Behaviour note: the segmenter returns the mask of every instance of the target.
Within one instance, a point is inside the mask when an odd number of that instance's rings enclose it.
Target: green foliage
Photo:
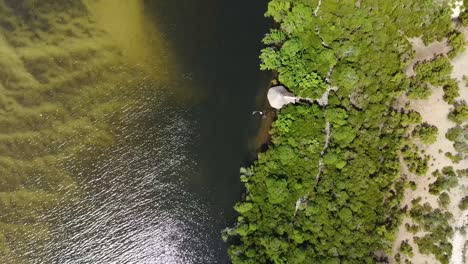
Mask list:
[[[298,3],[293,5],[292,9],[289,11],[288,15],[283,19],[280,27],[283,31],[289,35],[293,35],[297,34],[302,33],[313,26],[313,19],[311,15],[311,7],[305,4]]]
[[[456,171],[457,175],[460,177],[468,177],[468,168],[464,168],[466,169],[461,169]]]
[[[321,77],[316,73],[311,73],[302,76],[302,80],[298,82],[298,87],[295,91],[295,94],[300,97],[311,98],[320,98],[325,90],[325,84]]]
[[[466,43],[465,38],[463,33],[456,31],[454,31],[449,34],[448,39],[448,43],[451,48],[451,49],[448,53],[449,58],[453,58],[464,51],[466,48]]]
[[[243,213],[247,212],[253,208],[253,204],[251,203],[240,203],[236,205],[235,208],[236,211],[242,214]]]
[[[424,82],[412,81],[407,89],[407,94],[408,98],[413,99],[428,99],[432,93],[432,89],[431,88],[428,84]]]
[[[285,202],[288,197],[288,186],[287,188],[288,182],[284,179],[277,179],[267,178],[265,182],[266,183],[266,187],[268,198],[271,204],[280,204],[284,202]],[[280,153],[280,157],[281,163],[286,164],[289,158],[293,158],[293,154],[288,151],[287,151]]]
[[[458,207],[461,209],[459,210],[467,210],[468,208],[468,196],[464,196],[466,197],[463,197],[459,204],[458,203]]]
[[[261,53],[260,58],[262,62],[260,66],[261,71],[262,70],[271,70],[279,68],[281,65],[281,60],[279,52],[272,48],[266,48],[261,51]]]
[[[457,164],[463,159],[463,155],[459,153],[455,155],[450,152],[446,152],[445,155],[448,158],[454,163]]]
[[[464,139],[465,129],[458,125],[457,126],[450,128],[445,135],[447,139],[454,142],[459,141]]]
[[[414,67],[416,74],[416,76],[412,78],[407,87],[407,94],[410,99],[426,99],[430,96],[432,92],[428,84],[435,86],[442,86],[444,91],[443,99],[451,104],[454,102],[455,98],[459,96],[458,88],[458,84],[455,79],[451,79],[450,75],[453,67],[448,57],[440,55],[430,60],[428,60],[417,63]]]
[[[284,18],[288,15],[292,5],[292,3],[288,1],[274,0],[273,0],[269,2],[267,11],[265,14],[266,17],[272,17],[275,21],[280,22],[282,22]]]
[[[252,208],[243,211],[233,232],[237,234],[229,250],[232,263],[375,263],[374,252],[378,250],[390,250],[394,234],[402,219],[400,204],[405,186],[404,181],[394,181],[400,173],[399,153],[401,149],[410,170],[424,175],[428,168],[428,156],[420,157],[414,145],[404,146],[409,126],[421,123],[421,116],[415,112],[392,109],[393,100],[409,86],[410,81],[405,77],[403,70],[412,53],[407,37],[422,36],[425,41],[441,39],[451,32],[450,10],[447,6],[424,0],[366,1],[322,1],[317,16],[313,15],[319,1],[306,1],[270,0],[266,16],[273,18],[277,25],[263,40],[268,46],[261,53],[261,69],[275,71],[278,75],[277,80],[298,96],[314,98],[320,97],[329,85],[339,88],[329,93],[328,106],[306,105],[288,106],[281,110],[272,127],[272,146],[264,153],[260,153],[258,159],[249,170],[250,174],[241,176],[248,192],[243,203],[252,203]],[[418,65],[416,84],[439,83],[446,85],[450,79],[451,66],[441,57],[426,65]],[[326,150],[324,133],[329,122],[330,137]],[[413,87],[415,95],[425,93]],[[421,138],[427,135],[421,128]]]
[[[468,11],[465,11],[461,13],[459,17],[459,19],[460,23],[464,26],[468,26]]]
[[[462,127],[458,125],[449,129],[445,135],[447,139],[454,142],[453,145],[455,149],[458,153],[456,155],[450,154],[451,155],[447,156],[455,161],[465,159],[468,155],[468,124]]]
[[[412,136],[420,140],[422,143],[427,144],[432,144],[436,141],[438,133],[438,129],[436,126],[428,124],[429,123],[423,123],[419,125],[418,125],[414,128],[412,132]]]
[[[398,27],[410,37],[418,37],[422,35],[422,39],[426,45],[436,40],[440,41],[448,34],[452,31],[451,22],[451,8],[445,4],[443,5],[436,1],[399,1],[394,5],[397,6],[391,9],[392,5],[388,4],[388,8],[383,10],[393,17],[397,27]]]
[[[464,0],[464,4],[462,8],[462,11],[459,16],[459,21],[462,26],[468,26],[468,3],[466,3],[466,0]],[[464,7],[464,11],[463,9]]]
[[[315,72],[310,72],[304,67],[308,64],[304,57],[305,47],[299,38],[286,40],[279,51],[274,48],[267,48],[263,49],[260,58],[262,62],[260,69],[265,70],[277,70],[279,73],[279,81],[286,86],[297,96],[308,98],[319,98],[326,89],[325,83],[319,75]]]
[[[381,242],[381,238],[376,237],[370,240],[366,230],[373,230],[377,221],[384,221],[383,207],[373,207],[374,203],[382,203],[384,197],[376,180],[371,178],[378,168],[380,162],[364,154],[346,153],[330,146],[328,152],[323,158],[324,168],[328,173],[322,177],[315,189],[320,152],[323,148],[325,119],[330,120],[332,133],[335,129],[346,128],[348,122],[356,122],[355,116],[348,113],[341,108],[333,107],[326,110],[324,115],[320,108],[314,105],[312,107],[299,105],[282,109],[271,131],[273,145],[264,153],[259,154],[259,160],[249,169],[243,169],[242,176],[247,188],[247,197],[245,202],[253,205],[242,211],[236,233],[242,242],[240,245],[231,245],[230,252],[233,262],[241,262],[253,259],[260,263],[282,258],[292,261],[299,255],[306,254],[307,259],[332,259],[339,252],[344,255],[354,252],[356,259],[367,259],[369,246],[377,247]],[[402,198],[403,184],[395,187],[395,196],[388,196],[385,200],[395,214],[399,212],[398,200]],[[381,144],[374,143],[375,149],[369,149],[367,141],[374,137],[365,136],[357,138],[359,145],[366,144],[368,151],[380,152]],[[396,174],[398,166],[397,155],[385,165],[393,164],[392,176],[380,186],[387,186]],[[322,245],[314,244],[314,248],[305,248],[303,254],[296,250],[305,244],[314,242],[317,238],[328,242]],[[397,153],[398,146],[389,141],[388,149],[393,149],[391,153]],[[357,173],[368,176],[357,182],[352,176]],[[390,222],[395,229],[398,224],[399,218],[396,214]],[[341,138],[332,138],[329,145],[342,144]],[[402,115],[398,115],[398,119],[390,116],[386,122],[400,122]],[[296,202],[307,197],[304,203],[300,204],[295,215]],[[331,253],[328,243],[334,243],[335,250]],[[357,221],[362,223],[359,229],[353,224]],[[372,212],[360,210],[364,208],[373,208]],[[251,229],[250,225],[255,225],[256,229]],[[342,241],[339,245],[332,241]],[[353,158],[348,162],[350,154]],[[356,243],[356,236],[360,238]],[[355,198],[351,199],[351,193]]]
[[[411,205],[415,205],[421,202],[422,198],[421,196],[416,197],[418,198],[412,199],[411,203],[413,204]]]
[[[454,104],[454,108],[451,109],[448,115],[449,120],[450,120],[460,125],[462,123],[466,121],[468,121],[468,106],[465,101],[459,101]]]
[[[318,161],[320,151],[323,147],[324,138],[323,129],[325,125],[324,117],[320,109],[316,106],[297,105],[285,107],[281,112],[278,119],[274,124],[271,131],[273,144],[267,152],[259,154],[259,158],[252,167],[247,170],[243,170],[248,194],[246,201],[235,206],[236,210],[243,215],[236,232],[245,243],[245,249],[257,247],[255,261],[264,262],[268,259],[276,259],[281,255],[293,257],[293,254],[298,253],[294,246],[310,239],[310,234],[303,233],[298,229],[289,227],[288,223],[293,219],[294,208],[298,199],[308,192],[307,186],[314,186],[315,177],[318,172]],[[241,260],[232,253],[241,249],[234,245],[230,250],[233,262]],[[293,240],[290,242],[284,238],[285,234]],[[250,239],[256,236],[261,239]],[[249,251],[242,251],[250,255]],[[301,221],[309,221],[305,218]]]
[[[458,84],[454,79],[450,79],[443,87],[444,94],[443,97],[444,101],[445,101],[450,104],[452,104],[456,101],[455,100],[459,95],[459,89]]]
[[[420,226],[418,225],[413,224],[405,223],[405,227],[407,231],[413,234],[415,234],[419,232],[420,230]]]
[[[465,133],[464,140],[462,141],[458,141],[453,144],[454,147],[457,152],[458,152],[457,155],[461,155],[462,157],[462,159],[466,159],[468,155],[468,141],[466,140],[467,136],[467,133]]]
[[[413,256],[414,255],[412,246],[408,243],[408,240],[406,240],[401,242],[399,250],[401,253],[409,256]]]
[[[417,80],[427,82],[435,86],[442,86],[446,85],[449,81],[453,66],[451,65],[450,61],[447,57],[443,56],[438,56],[433,59],[428,61],[424,61],[416,64],[414,68],[416,75]]]
[[[422,118],[420,114],[418,112],[414,111],[410,111],[406,113],[402,113],[401,120],[401,125],[406,127],[407,126],[413,124],[419,125],[422,121]],[[397,112],[396,114],[398,114]]]
[[[419,149],[416,145],[412,144],[409,144],[404,147],[401,152],[404,160],[409,170],[410,171],[417,174],[418,175],[425,175],[429,169],[428,164],[429,160],[429,156],[427,155],[420,156],[418,153],[419,153]]]
[[[401,254],[400,253],[396,253],[394,256],[395,262],[399,264],[400,262],[401,264]]]
[[[448,264],[452,253],[452,245],[445,234],[453,232],[449,226],[445,228],[439,227],[439,230],[434,231],[431,233],[422,237],[415,237],[414,242],[419,246],[419,251],[423,254],[434,254],[436,258],[440,263],[444,264]],[[439,235],[443,233],[445,235]],[[439,232],[441,233],[434,233]]]
[[[414,181],[410,181],[409,183],[408,181],[408,186],[409,186],[411,190],[415,191],[417,189],[417,185]]]
[[[419,202],[414,204],[412,209],[410,211],[410,215],[415,222],[419,224],[426,233],[423,237],[415,237],[414,241],[418,246],[420,252],[424,254],[434,254],[437,260],[438,260],[442,263],[448,264],[452,251],[452,246],[449,241],[453,234],[453,230],[448,221],[454,216],[451,213],[437,209],[433,210],[428,202],[420,206]]]
[[[438,170],[434,171],[433,174],[436,178],[436,181],[430,184],[429,185],[429,192],[432,194],[436,195],[445,190],[449,190],[454,187],[458,184],[458,180],[457,175],[453,169],[453,167],[444,167],[441,172]]]
[[[284,32],[280,30],[276,29],[271,29],[269,33],[266,35],[262,41],[264,44],[269,45],[279,45],[283,43],[286,39],[286,36]]]
[[[450,204],[450,197],[447,192],[443,192],[439,195],[438,202],[439,206],[446,209]]]

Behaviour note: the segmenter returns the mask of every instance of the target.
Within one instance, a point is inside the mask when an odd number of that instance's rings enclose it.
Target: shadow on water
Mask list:
[[[259,52],[262,47],[261,40],[269,25],[263,14],[266,8],[266,2],[245,0],[237,1],[225,1],[206,0],[200,1],[179,0],[175,1],[146,1],[153,16],[171,42],[179,60],[201,85],[195,88],[205,95],[204,100],[198,107],[200,114],[200,125],[201,145],[199,151],[202,173],[194,179],[194,188],[205,189],[211,197],[216,197],[216,207],[229,208],[238,200],[241,189],[238,174],[240,166],[252,158],[246,138],[256,133],[257,119],[251,115],[252,111],[263,108],[264,97],[259,102],[255,100],[259,94],[264,94],[269,82],[269,74],[259,71]],[[227,217],[232,220],[232,213]]]
[[[175,1],[147,1],[148,10],[153,16],[170,43],[179,62],[199,86],[190,87],[204,95],[203,100],[192,111],[198,114],[199,128],[198,132],[200,144],[193,154],[198,159],[197,167],[201,171],[191,175],[188,180],[190,190],[207,202],[213,221],[208,224],[215,230],[210,242],[218,249],[216,259],[222,262],[226,261],[225,246],[219,239],[219,230],[234,223],[235,214],[232,207],[240,198],[242,188],[239,178],[239,167],[248,163],[252,156],[252,148],[248,144],[247,138],[255,136],[259,120],[252,116],[252,111],[261,109],[265,100],[264,95],[270,79],[270,74],[259,71],[259,51],[262,47],[261,40],[269,25],[263,16],[266,6],[265,2],[244,0],[238,1],[225,1],[206,0],[200,1],[179,0]],[[262,100],[255,101],[259,95]]]
[[[141,48],[123,35],[133,29],[118,26],[126,21],[116,20],[104,27],[114,39],[115,45],[123,51],[123,57],[151,58],[141,71],[130,66],[132,62],[126,61],[110,71],[104,66],[85,70],[69,66],[79,77],[76,86],[85,86],[89,89],[65,91],[60,86],[45,99],[73,110],[68,119],[81,120],[92,131],[102,132],[102,137],[73,132],[75,138],[90,141],[76,152],[66,154],[63,163],[67,170],[77,181],[71,200],[61,201],[44,219],[54,225],[50,232],[53,241],[44,246],[30,247],[28,255],[35,263],[228,263],[227,249],[220,237],[221,228],[234,224],[235,213],[232,207],[239,199],[242,189],[239,179],[239,168],[251,158],[248,138],[255,136],[259,120],[252,116],[252,111],[261,109],[264,101],[255,99],[265,93],[270,77],[258,70],[260,41],[269,24],[262,16],[267,3],[261,1],[201,0],[142,1],[145,5],[128,11],[145,12],[146,17],[138,23],[134,21],[129,25],[157,31],[164,39],[153,46],[156,55],[147,53],[156,39],[145,38],[145,30],[135,35],[134,41],[149,41],[143,50],[131,52]],[[101,63],[99,58],[81,56],[82,41],[88,36],[80,31],[79,36],[56,40],[57,47],[67,46],[85,62]],[[38,88],[45,89],[59,78],[46,71],[38,73],[37,78],[44,78],[44,84],[38,84]],[[92,44],[86,54],[101,54],[103,44],[97,47]],[[66,69],[52,60],[53,69],[68,77]],[[150,64],[161,56],[165,57],[170,65]],[[101,55],[109,59],[115,48],[106,51]],[[111,9],[116,15],[123,9]],[[94,10],[99,17],[107,15]],[[48,55],[39,50],[42,59]],[[150,22],[154,24],[154,28],[145,26]],[[123,1],[100,0],[114,3]],[[58,48],[52,54],[61,54]],[[161,47],[170,48],[161,52]],[[67,105],[72,98],[74,104]],[[50,32],[38,32],[45,35]]]

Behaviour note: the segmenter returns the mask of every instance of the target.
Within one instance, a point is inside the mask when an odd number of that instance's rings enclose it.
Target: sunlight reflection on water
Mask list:
[[[15,133],[13,141],[6,141],[6,147],[0,149],[0,166],[7,165],[13,197],[18,199],[11,204],[8,195],[5,204],[10,205],[0,224],[8,240],[0,243],[0,263],[224,263],[228,262],[227,245],[221,240],[220,229],[233,224],[236,214],[232,207],[239,198],[241,186],[238,176],[239,167],[247,155],[246,137],[255,130],[250,112],[263,106],[263,102],[255,105],[255,96],[270,82],[258,69],[258,53],[262,36],[267,24],[263,22],[264,3],[251,4],[228,1],[205,0],[198,3],[185,0],[169,1],[115,0],[85,1],[89,6],[102,8],[90,14],[81,1],[24,1],[0,0],[0,12],[11,27],[0,27],[0,64],[9,66],[1,69],[0,90],[14,106],[6,119],[0,119],[0,133]],[[92,14],[99,15],[101,19],[93,19]],[[1,254],[6,247],[8,256]],[[4,1],[8,8],[2,9]]]
[[[40,263],[46,259],[53,259],[55,263],[215,263],[213,250],[217,249],[207,241],[219,231],[211,229],[207,222],[212,222],[207,203],[198,199],[196,195],[186,190],[187,177],[196,172],[196,159],[190,159],[189,149],[194,146],[196,139],[197,124],[187,111],[165,105],[164,110],[156,102],[155,107],[158,111],[153,112],[144,110],[139,113],[130,113],[126,120],[133,129],[124,130],[116,147],[109,148],[107,155],[108,159],[103,160],[92,174],[93,179],[79,184],[82,190],[73,204],[62,209],[59,205],[49,221],[60,223],[54,234],[55,241],[47,245],[46,254],[35,263]],[[160,94],[154,98],[161,98],[165,96]],[[201,256],[195,252],[205,252]],[[146,120],[146,126],[142,120]]]

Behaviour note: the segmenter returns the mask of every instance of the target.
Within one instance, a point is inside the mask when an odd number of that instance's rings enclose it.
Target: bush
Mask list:
[[[439,206],[443,208],[447,208],[449,206],[450,202],[450,197],[447,192],[443,192],[439,195],[438,202]]]
[[[458,206],[461,209],[459,210],[464,210],[468,209],[468,196],[464,196],[466,197],[463,197]]]
[[[415,222],[419,224],[426,233],[423,237],[414,237],[414,242],[418,245],[420,253],[427,254],[434,254],[437,260],[438,260],[442,263],[447,264],[451,256],[452,250],[452,246],[448,240],[453,236],[453,230],[448,221],[454,216],[451,213],[437,209],[433,210],[428,203],[421,205],[418,203],[413,205],[413,207],[410,211],[410,215]]]
[[[468,26],[468,10],[464,10],[466,11],[460,13],[459,18],[459,22],[460,20],[461,25],[466,26]]]
[[[419,124],[422,122],[422,118],[420,114],[417,112],[412,110],[404,113],[396,113],[401,115],[401,125],[405,127],[411,124]]]
[[[407,89],[407,94],[408,98],[413,99],[426,99],[430,97],[432,93],[432,89],[431,88],[427,83],[423,82],[421,82],[413,81]]]
[[[401,257],[400,253],[396,253],[394,256],[395,262],[397,263],[401,263]]]
[[[445,155],[446,157],[450,159],[453,163],[458,164],[463,158],[462,154],[458,153],[459,154],[454,155],[450,152],[446,152]]]
[[[447,81],[447,82],[443,87],[444,94],[443,97],[444,101],[445,101],[450,104],[451,104],[455,103],[455,99],[459,96],[459,90],[458,83],[453,79],[451,79]]]
[[[462,123],[468,120],[468,107],[465,101],[459,101],[454,104],[454,108],[451,109],[449,114],[448,115],[449,120],[450,120],[460,125]]]
[[[455,142],[453,145],[455,149],[459,154],[463,155],[463,158],[466,158],[468,151],[468,142],[465,136],[465,140]]]
[[[456,174],[452,167],[444,167],[441,172],[437,170],[433,172],[433,175],[437,177],[436,181],[430,184],[429,185],[429,192],[432,194],[436,195],[445,190],[448,190],[454,187],[458,184],[458,179]]]
[[[411,203],[413,204],[411,205],[416,205],[420,203],[422,199],[422,198],[423,197],[419,196],[416,198],[412,199]]]
[[[405,227],[407,231],[413,233],[411,234],[415,234],[420,231],[420,226],[418,225],[412,224],[414,225],[408,224],[410,223],[405,223]]]
[[[418,175],[423,175],[427,173],[429,166],[428,168],[428,164],[430,157],[427,155],[421,156],[418,154],[419,150],[419,148],[413,144],[410,144],[405,146],[402,150],[402,154],[403,158],[407,165],[409,170],[410,171],[417,174]]]
[[[466,49],[466,43],[465,38],[463,33],[456,31],[452,31],[448,37],[448,43],[451,48],[451,49],[448,53],[449,58],[453,58],[462,52]]]
[[[451,236],[450,232],[453,232],[448,224],[447,224],[446,228],[439,228],[442,230],[436,230],[429,234],[422,237],[423,238],[417,237],[414,238],[414,242],[418,245],[419,251],[423,254],[434,254],[437,260],[438,260],[443,264],[448,264],[452,253],[452,245],[447,238]],[[435,233],[439,231],[439,234]]]
[[[438,133],[438,129],[436,126],[428,124],[429,123],[425,123],[418,125],[413,129],[412,136],[419,139],[422,143],[427,144],[432,144],[436,141]]]
[[[417,189],[417,185],[414,181],[410,181],[408,184],[408,186],[409,186],[411,190],[415,191]]]
[[[459,141],[463,138],[464,133],[464,129],[461,127],[457,125],[456,127],[453,127],[449,129],[445,135],[447,139],[454,142]]]
[[[464,169],[457,170],[457,175],[460,177],[468,177],[468,168]]]
[[[451,158],[455,163],[460,160],[467,158],[468,152],[468,124],[463,127],[457,125],[457,126],[449,129],[446,134],[446,138],[454,142],[453,145],[455,149],[458,153],[456,155],[448,154],[447,154],[449,158]]]
[[[399,250],[402,254],[405,254],[409,256],[413,256],[413,250],[412,246],[408,243],[408,240],[406,240],[401,242]]]
[[[443,86],[449,83],[451,79],[450,80],[450,75],[452,71],[453,67],[450,62],[448,58],[442,55],[440,55],[431,60],[428,60],[418,63],[413,67],[416,73],[416,78],[421,81],[427,82],[435,86]]]
[[[286,40],[286,36],[284,32],[280,30],[276,29],[272,29],[271,28],[270,33],[267,34],[262,41],[264,44],[269,45],[278,45],[282,43]]]

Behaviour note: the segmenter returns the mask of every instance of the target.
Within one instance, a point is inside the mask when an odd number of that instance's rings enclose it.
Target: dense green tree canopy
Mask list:
[[[411,46],[406,37],[422,36],[425,41],[441,40],[451,32],[450,8],[434,1],[412,0],[378,1],[331,0],[325,1],[309,0],[270,0],[266,16],[273,18],[277,25],[263,40],[267,46],[261,53],[261,69],[277,72],[277,80],[297,95],[313,98],[320,97],[328,87],[338,87],[329,93],[327,106],[320,107],[316,104],[290,105],[280,111],[271,131],[272,143],[267,151],[259,154],[258,160],[250,167],[243,170],[241,178],[246,187],[246,199],[235,206],[240,215],[236,228],[225,230],[231,242],[229,252],[233,263],[376,263],[374,252],[391,248],[394,232],[401,222],[400,202],[405,184],[399,180],[399,152],[412,147],[406,144],[409,127],[422,121],[419,114],[391,108],[393,99],[408,89],[410,81],[402,72],[412,55]],[[451,80],[447,77],[452,69],[446,57],[416,66],[416,82],[444,85]],[[415,170],[422,174],[426,173],[428,159],[421,157],[415,164]],[[429,128],[427,140],[431,142],[435,133]],[[426,130],[421,126],[419,135],[426,140]]]

